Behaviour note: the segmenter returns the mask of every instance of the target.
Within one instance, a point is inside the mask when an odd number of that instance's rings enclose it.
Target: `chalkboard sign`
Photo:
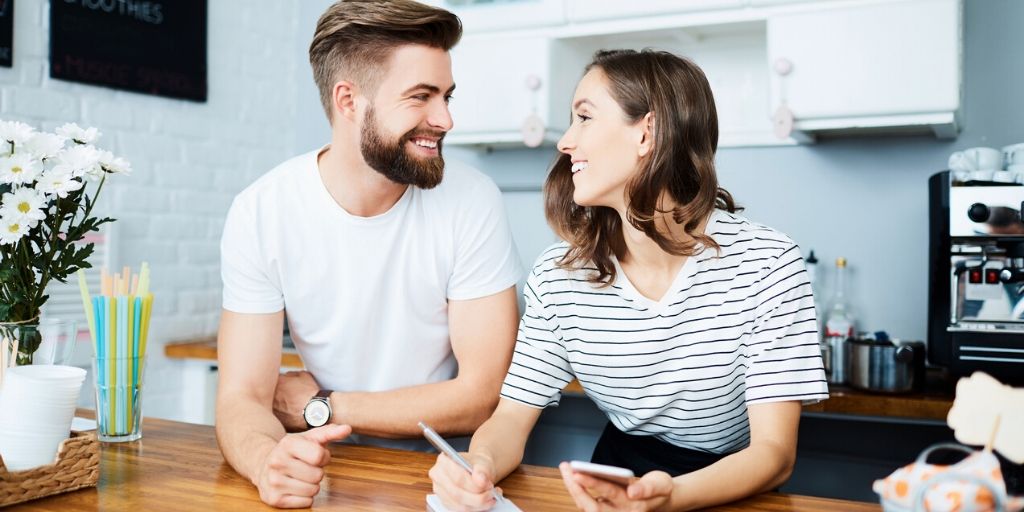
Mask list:
[[[205,101],[207,96],[207,0],[50,0],[50,77],[169,97]]]
[[[12,67],[13,61],[13,30],[14,0],[0,0],[0,66],[8,67]]]

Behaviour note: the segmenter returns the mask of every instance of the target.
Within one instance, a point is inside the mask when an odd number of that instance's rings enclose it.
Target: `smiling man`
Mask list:
[[[313,72],[332,131],[330,145],[279,164],[236,197],[228,215],[222,239],[223,312],[218,344],[220,373],[216,427],[221,450],[230,464],[258,487],[262,500],[278,507],[309,507],[319,488],[329,456],[325,444],[350,436],[357,441],[413,447],[418,444],[396,439],[420,437],[416,422],[422,419],[447,435],[471,433],[494,409],[515,342],[517,313],[514,285],[522,272],[497,187],[477,170],[443,160],[443,138],[453,125],[448,106],[454,88],[449,51],[461,37],[461,24],[454,14],[408,0],[336,2],[321,16],[309,51]],[[308,371],[278,376],[285,309],[293,340]]]

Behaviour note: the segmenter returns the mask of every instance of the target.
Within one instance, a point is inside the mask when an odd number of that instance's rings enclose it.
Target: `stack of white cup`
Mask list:
[[[1001,150],[987,147],[975,147],[956,152],[950,155],[948,163],[950,169],[954,174],[956,181],[970,181],[1008,183],[1024,183],[1024,142],[1003,147]]]
[[[51,365],[30,365],[7,369],[0,392],[0,454],[8,471],[20,471],[54,463],[60,443],[69,437],[70,428],[86,371],[78,367]]]
[[[1007,172],[1013,173],[1014,175],[1024,177],[1024,143],[1019,143],[1011,145],[1002,148],[1003,157]]]

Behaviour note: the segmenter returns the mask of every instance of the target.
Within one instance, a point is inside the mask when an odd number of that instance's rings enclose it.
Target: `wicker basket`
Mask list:
[[[0,459],[0,507],[6,506],[87,487],[96,487],[99,476],[99,443],[94,432],[72,432],[70,437],[62,442],[58,451],[56,463],[24,471],[9,472]]]

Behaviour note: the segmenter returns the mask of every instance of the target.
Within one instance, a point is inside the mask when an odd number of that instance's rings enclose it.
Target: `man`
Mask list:
[[[330,146],[286,161],[239,194],[229,212],[222,239],[223,309],[218,344],[220,376],[217,404],[217,438],[227,462],[256,485],[264,502],[279,507],[309,507],[330,458],[325,444],[354,434],[379,438],[418,438],[417,421],[424,420],[445,435],[472,433],[493,412],[512,353],[518,321],[514,285],[522,272],[496,186],[480,172],[462,166],[446,165],[441,155],[443,138],[453,125],[447,106],[454,87],[448,50],[461,38],[461,23],[452,13],[406,0],[352,0],[335,3],[320,19],[310,49],[310,62],[332,130]],[[308,372],[278,377],[285,308],[292,336]]]

